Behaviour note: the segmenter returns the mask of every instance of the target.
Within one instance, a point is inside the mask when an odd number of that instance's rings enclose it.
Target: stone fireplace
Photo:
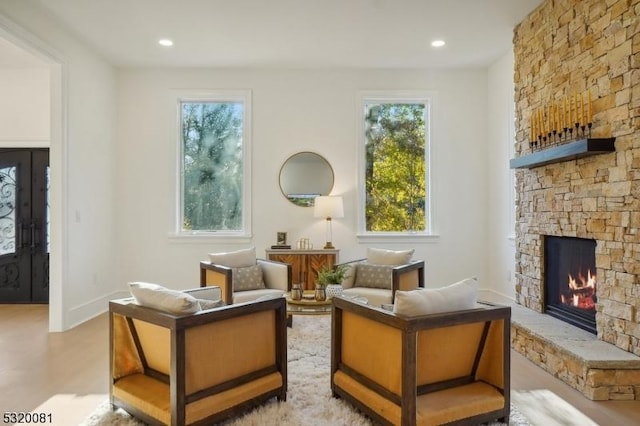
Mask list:
[[[545,257],[548,242],[556,238],[582,239],[593,242],[595,271],[574,271],[588,283],[590,274],[595,274],[595,286],[592,291],[586,284],[579,284],[581,294],[594,291],[596,339],[640,357],[640,202],[640,19],[640,0],[562,0],[546,0],[514,29],[516,128],[515,158],[525,156],[537,149],[529,144],[530,119],[536,110],[573,94],[590,91],[593,98],[593,115],[592,138],[615,138],[615,151],[516,170],[516,302],[540,314],[547,310],[545,283],[547,269],[559,265],[550,265]],[[609,378],[608,383],[618,387],[602,398],[618,392],[626,398],[640,399],[640,375],[636,370],[632,384]],[[576,388],[589,381],[589,366],[581,366],[582,372],[576,374]],[[598,386],[592,384],[590,398],[599,393]]]
[[[542,105],[572,94],[591,90],[593,98],[593,118],[592,137],[615,137],[615,152],[576,159],[516,171],[516,284],[517,302],[538,312],[544,311],[544,241],[546,236],[582,238],[595,241],[595,264],[598,281],[596,311],[597,338],[640,356],[640,286],[640,21],[640,1],[618,1],[578,0],[558,1],[546,0],[514,29],[516,128],[515,157],[530,154],[528,131],[529,119],[534,111]]]

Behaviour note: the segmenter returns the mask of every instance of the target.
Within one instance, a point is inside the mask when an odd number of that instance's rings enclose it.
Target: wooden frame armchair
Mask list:
[[[279,400],[286,400],[287,380],[287,352],[286,303],[284,298],[224,306],[181,316],[177,316],[137,305],[133,298],[111,301],[109,305],[110,347],[110,402],[115,407],[120,407],[151,425],[209,425],[236,415],[275,397]]]
[[[342,263],[351,266],[348,277],[342,283],[344,295],[352,297],[361,296],[367,298],[370,305],[379,307],[382,304],[392,304],[395,298],[395,292],[398,290],[413,290],[419,287],[424,287],[424,273],[425,263],[421,260],[412,260],[408,264],[388,266],[391,270],[391,280],[387,288],[380,288],[364,286],[358,284],[360,280],[353,274],[357,274],[358,264],[367,264],[367,259],[361,259],[350,262]]]
[[[262,267],[265,289],[241,291],[234,291],[233,280],[233,268],[205,261],[200,261],[200,283],[201,287],[210,286],[219,286],[222,293],[222,299],[228,304],[251,301],[259,298],[263,296],[273,296],[282,295],[291,290],[292,282],[292,272],[291,265],[280,262],[262,259],[257,259],[257,263]]]
[[[494,420],[508,421],[510,408],[510,308],[478,303],[478,308],[447,313],[408,317],[336,297],[333,301],[332,334],[331,385],[333,395],[344,398],[377,422],[384,424],[403,425],[477,424]]]

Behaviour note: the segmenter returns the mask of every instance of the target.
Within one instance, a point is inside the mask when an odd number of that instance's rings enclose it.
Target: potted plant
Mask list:
[[[316,286],[316,299],[321,300],[342,294],[342,288],[341,283],[347,276],[349,266],[345,264],[339,264],[341,265],[329,266],[323,266],[318,272]]]

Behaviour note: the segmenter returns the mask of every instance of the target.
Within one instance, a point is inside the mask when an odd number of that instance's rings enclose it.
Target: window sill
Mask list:
[[[209,243],[213,242],[218,243],[228,243],[243,244],[250,243],[253,237],[249,234],[239,233],[195,231],[197,232],[175,232],[169,233],[168,237],[170,242],[179,243]]]
[[[438,243],[441,235],[422,233],[362,233],[357,235],[358,240],[362,242],[375,243],[384,243],[395,242],[402,243],[407,242],[414,243],[418,242],[425,243]]]

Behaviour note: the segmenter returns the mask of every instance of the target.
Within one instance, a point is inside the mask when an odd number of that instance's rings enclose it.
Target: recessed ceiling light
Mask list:
[[[436,47],[441,47],[445,45],[445,41],[443,40],[435,40],[431,42],[431,46]]]
[[[157,42],[162,46],[168,47],[173,46],[173,41],[169,39],[161,39]]]

